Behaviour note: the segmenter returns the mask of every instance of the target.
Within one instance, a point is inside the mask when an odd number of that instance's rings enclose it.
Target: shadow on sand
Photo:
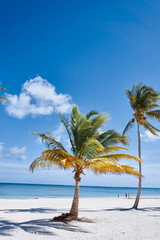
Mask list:
[[[0,236],[13,236],[13,232],[18,228],[22,229],[23,230],[28,233],[44,235],[53,235],[51,236],[57,235],[54,233],[54,229],[60,229],[68,231],[77,232],[88,233],[90,233],[75,225],[75,223],[69,224],[67,224],[59,222],[54,222],[47,219],[39,219],[35,220],[27,221],[19,223],[13,221],[5,220],[0,220]]]
[[[31,208],[29,209],[6,209],[0,210],[1,211],[5,212],[6,213],[13,213],[20,212],[24,213],[22,212],[37,213],[50,213],[57,212],[57,209],[43,208]],[[65,210],[64,208],[63,211],[61,210],[58,212],[64,212]]]
[[[112,211],[129,211],[133,209],[131,208],[115,208],[111,209],[105,209],[103,210],[109,212]]]
[[[140,208],[136,209],[130,208],[120,208],[106,209],[102,210],[104,211],[108,211],[106,212],[113,211],[132,211],[130,210],[137,211],[141,211],[148,212],[152,211],[150,212],[156,211],[160,211],[160,207],[148,207],[146,208]]]

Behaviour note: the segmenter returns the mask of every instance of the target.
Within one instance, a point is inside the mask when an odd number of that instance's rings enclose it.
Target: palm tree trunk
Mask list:
[[[137,209],[138,208],[139,200],[140,200],[141,186],[142,179],[143,178],[139,177],[139,181],[137,194],[134,205],[133,206],[134,209]],[[141,147],[140,134],[139,127],[139,123],[137,123],[138,138],[138,150],[139,158],[141,158]],[[142,174],[141,167],[141,162],[139,162],[139,173]]]
[[[78,213],[79,199],[79,184],[80,180],[79,178],[75,180],[75,189],[74,196],[70,212],[70,215],[73,217],[71,218],[76,220],[78,217]]]

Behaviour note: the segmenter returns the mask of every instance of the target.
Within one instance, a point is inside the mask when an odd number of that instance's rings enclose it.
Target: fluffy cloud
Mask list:
[[[60,124],[58,128],[56,128],[58,129],[53,132],[53,135],[57,141],[60,141],[64,138],[66,138],[66,131],[64,126],[62,125],[64,124]]]
[[[19,148],[16,146],[12,148],[10,148],[10,154],[11,156],[14,155],[19,158],[23,160],[26,160],[27,157],[26,152],[26,147]]]
[[[26,160],[27,157],[26,152],[27,148],[25,147],[19,148],[16,146],[9,149],[10,150],[4,149],[4,143],[0,142],[0,159],[4,158],[11,159],[15,158],[16,159]]]
[[[39,76],[25,82],[22,87],[21,93],[19,95],[6,94],[6,97],[11,101],[6,101],[5,104],[6,110],[9,115],[18,118],[22,119],[28,115],[36,116],[41,115],[49,115],[57,111],[57,112],[66,113],[70,111],[71,109],[71,100],[72,100],[70,95],[60,93],[60,94],[56,93],[56,91],[55,87],[46,80]]]
[[[153,135],[149,130],[146,130],[144,134],[141,134],[141,137],[144,142],[154,142],[160,139],[160,135],[158,132],[158,136]]]

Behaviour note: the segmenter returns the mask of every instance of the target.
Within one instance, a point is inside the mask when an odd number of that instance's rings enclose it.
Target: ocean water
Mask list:
[[[6,199],[15,198],[15,199],[20,198],[58,198],[73,197],[74,193],[74,186],[62,185],[51,185],[33,184],[29,184],[9,183],[0,183],[0,198]],[[135,197],[137,192],[137,188],[121,187],[108,187],[88,186],[80,186],[80,197],[86,198],[89,197],[117,197],[119,193],[119,197],[124,197],[126,192],[130,194],[130,197]],[[159,196],[160,198],[160,188],[142,188],[141,195],[142,196]]]

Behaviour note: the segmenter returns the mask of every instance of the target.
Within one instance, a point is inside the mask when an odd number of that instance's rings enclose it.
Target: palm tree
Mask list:
[[[7,98],[3,97],[0,96],[0,99],[7,100],[9,100]],[[5,90],[5,88],[0,88],[0,90]],[[0,103],[4,104],[3,103],[3,101],[0,101]]]
[[[140,84],[138,85],[135,84],[132,89],[131,91],[127,89],[126,88],[126,93],[130,101],[131,106],[134,112],[133,117],[128,123],[125,128],[123,132],[124,135],[132,126],[135,121],[137,122],[138,143],[138,155],[141,160],[141,148],[140,129],[140,125],[144,125],[142,126],[147,130],[148,130],[154,135],[158,136],[156,132],[160,132],[160,130],[155,127],[148,122],[148,118],[151,118],[160,121],[160,109],[156,110],[154,109],[160,106],[158,102],[160,98],[160,94],[157,92],[152,88],[145,85]],[[140,172],[139,181],[137,194],[133,208],[137,210],[140,197],[141,188],[142,178],[141,179],[142,169],[141,162],[139,162],[139,174]]]
[[[36,158],[34,162],[30,166],[30,170],[33,172],[35,168],[42,167],[40,168],[50,167],[54,166],[65,170],[69,169],[73,169],[74,176],[75,182],[75,191],[73,200],[70,212],[67,216],[73,219],[78,219],[79,189],[79,183],[81,179],[81,175],[84,174],[84,170],[92,170],[96,174],[100,174],[109,172],[115,174],[131,174],[135,176],[139,176],[139,173],[135,171],[132,167],[125,165],[120,165],[117,160],[124,159],[133,159],[138,161],[142,161],[140,159],[130,155],[126,154],[112,154],[115,152],[122,149],[127,149],[119,146],[113,146],[117,143],[126,143],[126,137],[119,134],[113,130],[106,131],[104,132],[100,132],[100,128],[104,126],[109,117],[104,114],[102,114],[95,111],[92,111],[88,114],[86,116],[81,114],[75,105],[73,105],[70,119],[66,118],[60,114],[58,114],[60,119],[67,131],[70,141],[72,154],[68,152],[63,145],[59,142],[50,134],[38,133],[32,133],[41,137],[42,142],[46,144],[49,150],[44,151],[40,157]]]

